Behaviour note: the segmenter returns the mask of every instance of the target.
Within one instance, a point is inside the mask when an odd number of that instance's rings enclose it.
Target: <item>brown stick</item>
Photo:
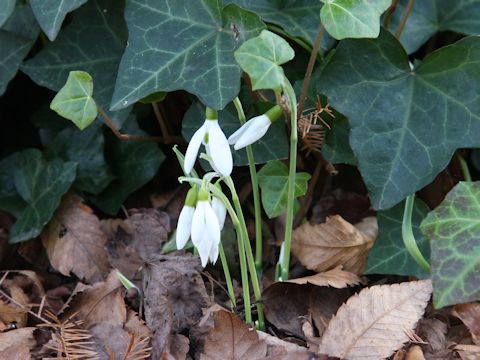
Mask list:
[[[395,33],[396,38],[399,39],[407,21],[413,7],[415,0],[409,0],[409,1],[406,8],[402,18],[398,27]]]
[[[172,143],[171,138],[168,127],[157,103],[155,102],[151,104],[156,118],[161,130],[163,136],[165,140],[165,143]]]

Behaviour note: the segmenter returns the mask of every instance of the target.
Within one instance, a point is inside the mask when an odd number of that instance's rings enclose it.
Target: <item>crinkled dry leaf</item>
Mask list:
[[[424,355],[421,347],[417,345],[413,345],[409,350],[405,358],[405,360],[425,360],[425,356]]]
[[[423,314],[432,292],[431,280],[423,280],[390,285],[379,285],[364,289],[357,295],[352,296],[345,304],[341,306],[337,313],[331,320],[322,338],[320,346],[321,352],[329,355],[352,360],[360,359],[365,360],[376,360],[388,357],[404,343],[410,339],[405,331],[413,328]]]
[[[107,239],[101,228],[99,219],[92,213],[91,209],[82,203],[79,197],[75,196],[67,196],[62,202],[51,221],[47,225],[41,235],[42,241],[46,249],[52,266],[64,275],[69,276],[71,272],[90,283],[96,282],[104,279],[108,273],[109,267],[107,253],[105,247]]]
[[[257,331],[258,336],[260,340],[265,342],[267,346],[267,356],[276,356],[305,352],[307,351],[307,349],[294,343],[285,341],[275,336],[266,333],[261,331]]]
[[[16,346],[11,346],[2,351],[1,356],[0,354],[0,359],[11,360],[29,360],[32,358],[31,355],[30,350],[27,346],[23,345],[14,345]]]
[[[480,359],[480,346],[476,345],[471,345],[457,344],[454,349],[455,349],[462,360],[476,360]]]
[[[362,283],[361,278],[355,274],[343,270],[342,266],[338,266],[331,270],[324,272],[318,273],[314,275],[293,279],[288,280],[288,282],[298,284],[305,284],[309,283],[318,286],[329,286],[340,289],[350,286],[356,285]]]
[[[328,217],[325,223],[313,225],[306,223],[295,229],[293,233],[292,252],[306,268],[319,272],[326,271],[334,268],[340,265],[343,265],[344,270],[357,274],[362,273],[366,263],[368,252],[372,246],[378,232],[378,226],[375,218],[372,217],[366,218],[359,224],[355,226],[347,222],[339,215]]]
[[[105,282],[101,282],[97,283],[92,286],[85,289],[83,284],[81,291],[75,291],[72,295],[72,299],[68,302],[68,306],[64,313],[67,317],[77,312],[79,318],[85,321],[84,327],[88,329],[97,324],[101,324],[115,326],[123,326],[127,317],[126,308],[124,300],[124,289],[122,285],[119,281],[116,274],[116,270],[112,270],[108,276]]]
[[[35,327],[26,327],[18,329],[1,333],[0,334],[0,353],[10,347],[15,346],[25,346],[31,349],[36,345],[36,341],[35,341],[33,333],[36,329]]]
[[[428,343],[425,348],[428,353],[433,354],[437,353],[443,350],[447,347],[447,341],[446,337],[447,331],[447,325],[443,322],[434,318],[429,319],[423,319],[420,321],[418,335]]]
[[[477,345],[480,345],[480,303],[468,303],[466,304],[461,304],[455,305],[452,311],[452,314],[462,320],[463,323],[467,326],[471,333],[473,342]]]
[[[248,359],[253,360],[258,359],[262,359],[266,356],[267,350],[267,346],[265,342],[259,340],[258,334],[255,330],[251,329],[242,321],[233,314],[226,311],[219,311],[214,314],[214,327],[210,332],[205,342],[204,350],[200,357],[201,360],[241,360]]]
[[[29,299],[28,297],[21,288],[10,281],[5,281],[3,285],[9,290],[12,301],[0,295],[0,322],[5,324],[16,323],[18,327],[22,328],[26,326],[28,318],[28,311],[30,310]]]
[[[186,360],[189,350],[189,345],[190,341],[187,337],[180,334],[173,334],[170,338],[170,340],[166,350],[162,355],[161,360]]]

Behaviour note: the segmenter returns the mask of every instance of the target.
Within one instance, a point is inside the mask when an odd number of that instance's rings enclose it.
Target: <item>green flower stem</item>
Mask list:
[[[462,155],[458,152],[457,153],[457,158],[459,162],[464,180],[465,181],[471,182],[472,180],[472,178],[469,170],[468,165],[466,161]]]
[[[232,194],[232,200],[241,225],[246,252],[248,265],[256,303],[257,308],[258,322],[258,329],[264,332],[265,328],[265,323],[263,309],[263,305],[260,285],[258,276],[256,270],[255,263],[251,246],[248,236],[248,233],[242,209],[233,181],[231,177],[226,177],[225,181],[229,188]]]
[[[413,233],[411,220],[414,202],[415,194],[411,194],[406,198],[404,214],[402,224],[402,236],[405,246],[407,250],[413,258],[426,272],[430,273],[430,265],[423,256],[420,251],[418,247]]]
[[[250,292],[248,278],[248,270],[246,260],[245,249],[243,239],[243,232],[241,224],[230,202],[220,189],[218,189],[214,184],[208,184],[208,190],[215,196],[223,202],[232,220],[232,222],[236,230],[239,253],[241,275],[243,295],[245,311],[245,321],[248,323],[252,323],[251,305],[250,298]],[[202,185],[202,180],[200,179],[188,177],[180,177],[178,182],[188,182],[192,184]]]
[[[247,146],[246,149],[250,173],[254,204],[255,226],[255,236],[256,242],[255,261],[256,269],[259,274],[263,271],[262,261],[263,253],[262,219],[261,214],[261,207],[257,173],[255,163],[252,146]],[[246,117],[241,103],[238,97],[233,100],[233,102],[237,111],[239,120],[242,126],[246,121]]]
[[[236,304],[234,291],[230,273],[228,266],[228,264],[224,250],[222,243],[220,241],[219,247],[220,257],[225,278],[228,292],[230,299],[233,312],[236,308]]]
[[[285,226],[284,245],[284,255],[281,272],[281,276],[278,280],[283,281],[287,280],[289,275],[289,269],[291,246],[293,227],[295,191],[296,161],[297,163],[297,144],[298,140],[297,127],[297,104],[295,92],[289,81],[285,78],[284,92],[287,94],[290,110],[291,126],[289,164],[289,170],[287,196],[287,210]]]

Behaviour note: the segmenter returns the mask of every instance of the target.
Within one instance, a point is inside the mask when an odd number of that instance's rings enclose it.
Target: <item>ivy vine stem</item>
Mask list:
[[[398,39],[400,39],[402,33],[412,9],[414,4],[415,0],[409,0],[404,13],[397,28],[395,32],[395,37]]]
[[[256,271],[255,262],[250,242],[243,212],[235,186],[231,177],[224,177],[225,181],[231,192],[232,196],[232,200],[240,223],[240,227],[242,232],[249,271],[256,303],[258,320],[258,330],[265,331],[265,323],[263,309],[263,304],[259,278]]]
[[[290,82],[285,77],[284,90],[287,97],[290,110],[291,131],[290,138],[289,170],[287,194],[287,209],[285,226],[284,245],[284,254],[281,267],[281,276],[279,280],[284,281],[288,279],[289,273],[290,256],[293,227],[294,210],[295,190],[296,165],[297,159],[297,145],[298,141],[297,124],[297,104],[295,92]]]
[[[415,194],[411,194],[406,198],[405,205],[404,214],[402,224],[402,236],[404,243],[405,247],[409,253],[417,263],[421,267],[428,273],[430,272],[430,265],[426,259],[423,256],[419,249],[414,236],[412,226],[412,216]]]
[[[248,270],[246,260],[246,255],[243,237],[243,229],[238,217],[228,198],[224,195],[222,191],[212,184],[208,184],[208,190],[224,204],[231,218],[233,224],[236,230],[240,264],[242,287],[245,312],[245,321],[248,323],[252,323],[251,305],[250,298],[250,291],[248,277]],[[202,185],[202,180],[197,178],[187,177],[179,177],[179,183],[187,182],[191,184],[196,184],[200,186]]]
[[[254,203],[255,229],[255,241],[256,245],[255,252],[255,261],[256,271],[260,274],[263,270],[262,262],[263,252],[262,218],[259,187],[258,183],[258,179],[252,146],[248,145],[246,149],[252,187],[252,191]],[[243,125],[246,121],[246,117],[240,100],[237,96],[233,101],[237,111],[240,124]]]

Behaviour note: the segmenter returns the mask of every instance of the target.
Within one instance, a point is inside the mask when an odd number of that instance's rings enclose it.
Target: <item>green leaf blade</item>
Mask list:
[[[244,10],[233,4],[222,8],[220,0],[207,0],[200,2],[180,2],[175,0],[159,1],[150,0],[146,2],[140,1],[128,1],[126,7],[125,16],[129,30],[129,43],[121,62],[114,94],[111,104],[111,109],[121,109],[152,93],[159,91],[185,90],[197,96],[205,105],[220,110],[239,93],[241,72],[233,57],[233,51],[238,48],[243,41],[258,34],[265,27],[257,15]],[[161,41],[167,38],[175,41]],[[142,22],[142,28],[136,25]]]
[[[432,276],[434,291],[434,306],[438,307],[480,300],[480,289],[478,285],[480,281],[480,182],[460,182],[449,192],[442,203],[425,218],[421,224],[421,231],[430,239],[431,247],[431,258]]]
[[[50,104],[50,108],[56,112],[61,116],[70,120],[81,130],[83,130],[93,122],[97,116],[97,107],[92,97],[93,93],[93,79],[88,73],[81,71],[71,71],[65,84],[56,95]]]
[[[321,20],[325,28],[332,37],[339,40],[347,38],[374,38],[378,36],[380,31],[380,15],[391,5],[391,0],[377,0],[373,1],[355,0],[321,0],[324,4],[321,10],[320,15]]]
[[[13,12],[15,7],[16,0],[4,0],[1,8],[0,9],[0,27],[2,27],[5,22],[6,22]]]

